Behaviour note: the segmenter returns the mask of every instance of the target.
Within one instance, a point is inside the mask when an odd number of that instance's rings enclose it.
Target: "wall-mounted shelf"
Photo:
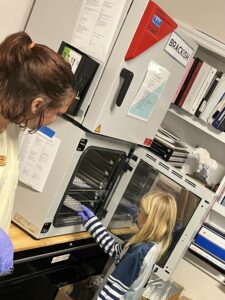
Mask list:
[[[224,44],[219,41],[208,35],[203,32],[197,30],[178,20],[177,21],[177,22],[182,30],[186,33],[185,34],[192,38],[198,45],[222,57],[223,58],[225,58],[225,44]]]
[[[170,113],[174,114],[178,117],[184,120],[190,124],[194,126],[202,131],[206,133],[210,136],[214,138],[223,143],[225,143],[225,132],[222,132],[213,127],[205,122],[200,120],[200,119],[193,115],[192,115],[184,110],[175,105],[171,104],[171,106],[169,110]]]
[[[212,208],[212,210],[223,217],[224,217],[224,231],[225,229],[225,206],[224,206],[221,204],[217,202],[215,202]]]
[[[209,124],[205,122],[181,108],[173,104],[172,103],[163,122],[163,126],[179,137],[190,146],[195,147],[199,146],[207,149],[210,154],[210,156],[218,162],[218,176],[220,184],[215,195],[218,198],[225,189],[225,163],[224,159],[225,133],[218,130]],[[225,72],[225,44],[222,43],[214,39],[206,34],[178,21],[179,25],[186,35],[192,38],[199,46],[196,56],[212,65],[219,70]],[[189,262],[219,282],[223,285],[225,285],[225,274],[219,267],[211,265],[213,264],[189,250],[186,253],[184,258]],[[215,202],[206,219],[205,222],[219,232],[225,233],[225,207],[218,202]]]

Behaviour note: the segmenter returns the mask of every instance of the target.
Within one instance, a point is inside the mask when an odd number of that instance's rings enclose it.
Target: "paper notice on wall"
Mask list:
[[[125,0],[85,0],[80,11],[77,22],[74,29],[72,39],[71,41],[72,45],[97,60],[103,62],[106,60],[107,56],[109,50],[116,30],[126,2]]]
[[[35,134],[29,134],[28,129],[20,133],[19,144],[20,157],[19,180],[24,183],[36,190],[42,192],[44,188],[46,182],[61,142],[58,138],[54,136],[54,131],[46,127],[39,129]]]
[[[147,72],[140,88],[136,95],[136,96],[128,111],[128,115],[133,117],[144,121],[148,121],[156,105],[157,104],[169,78],[170,72],[159,64],[152,60],[148,66]]]

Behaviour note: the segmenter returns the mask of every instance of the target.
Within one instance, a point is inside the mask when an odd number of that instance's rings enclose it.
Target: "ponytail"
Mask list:
[[[11,72],[15,71],[15,69],[19,68],[30,55],[31,54],[31,50],[29,46],[32,42],[31,37],[30,39],[29,35],[24,32],[18,32],[7,37],[0,45],[0,69],[4,68],[4,71]]]
[[[19,124],[25,128],[28,120],[33,117],[31,111],[31,104],[34,99],[40,97],[44,99],[43,105],[39,109],[36,114],[38,128],[42,125],[45,111],[56,109],[62,106],[67,96],[75,94],[74,83],[74,75],[69,64],[56,52],[44,45],[34,43],[28,34],[24,32],[18,32],[7,37],[0,45],[0,114],[6,119],[14,123]]]

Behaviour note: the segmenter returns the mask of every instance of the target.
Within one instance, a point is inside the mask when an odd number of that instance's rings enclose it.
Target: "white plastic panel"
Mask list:
[[[139,159],[130,161],[130,166],[134,169],[131,171],[127,171],[122,178],[115,193],[112,198],[107,208],[108,213],[104,222],[106,224],[111,220],[120,202],[124,201],[125,197],[124,196],[128,186],[129,185],[137,167],[142,161],[148,164],[152,167],[151,173],[158,172],[168,187],[165,186],[165,190],[182,190],[182,194],[177,194],[178,205],[180,208],[178,212],[177,220],[180,220],[181,215],[185,225],[181,228],[177,227],[176,239],[180,238],[171,252],[168,252],[163,260],[156,265],[155,272],[158,276],[165,280],[167,280],[171,275],[179,261],[183,256],[191,242],[204,220],[213,203],[214,197],[214,193],[206,188],[200,183],[181,173],[177,169],[173,168],[170,164],[162,160],[143,147],[135,150],[134,154]],[[141,187],[147,191],[157,188],[157,182],[152,182],[148,181],[147,186],[148,190],[141,183]],[[116,223],[111,222],[109,227],[114,227],[110,225]],[[187,201],[184,199],[187,194]],[[145,174],[145,178],[147,178],[148,174]],[[128,227],[131,226],[127,221]],[[179,226],[182,223],[178,222]],[[124,227],[126,224],[124,221]]]
[[[124,152],[126,158],[132,145],[126,143],[95,135],[88,133],[66,120],[59,118],[56,122],[49,127],[55,132],[55,136],[61,140],[61,144],[42,192],[38,192],[20,182],[16,192],[15,201],[13,212],[13,221],[23,228],[36,238],[42,238],[76,232],[85,231],[82,225],[55,227],[52,224],[56,213],[75,169],[81,156],[88,147],[99,147],[105,149],[116,150]],[[44,233],[40,233],[44,224],[49,222],[51,224],[50,229]]]
[[[142,12],[138,2],[137,7],[132,7],[121,31],[107,65],[105,69],[86,116],[84,120],[83,125],[90,130],[101,134],[143,145],[147,139],[152,140],[165,115],[168,108],[177,89],[185,71],[184,67],[167,53],[164,49],[168,41],[170,36],[166,37],[135,58],[125,61],[124,58],[136,28],[141,17]],[[151,62],[155,62],[170,72],[166,85],[153,110],[145,120],[141,120],[127,114],[138,92],[141,88],[147,72],[148,67]],[[122,81],[120,77],[121,70],[124,68],[133,73],[133,79],[131,83],[121,106],[116,105],[116,99],[121,86]],[[184,37],[179,30],[175,31],[193,48],[193,56],[196,49],[195,43],[189,39]]]

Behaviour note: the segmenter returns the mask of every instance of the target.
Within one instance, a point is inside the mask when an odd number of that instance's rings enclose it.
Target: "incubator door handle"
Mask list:
[[[119,107],[120,107],[122,103],[130,85],[134,75],[133,72],[130,71],[124,68],[121,70],[120,77],[122,78],[123,82],[119,91],[118,94],[116,101],[116,105]]]

